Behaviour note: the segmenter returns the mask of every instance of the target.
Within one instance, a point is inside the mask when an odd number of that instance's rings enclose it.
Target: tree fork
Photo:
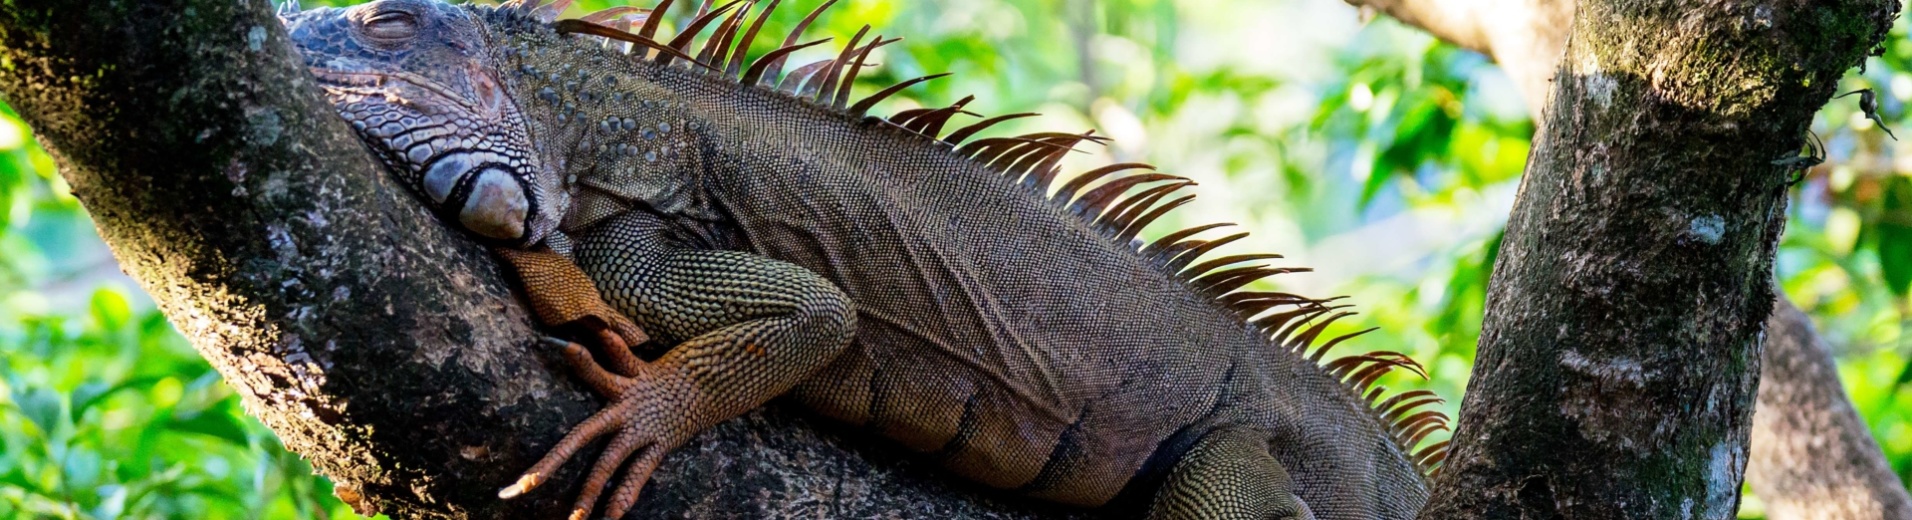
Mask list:
[[[1480,349],[1454,438],[1454,449],[1421,518],[1732,518],[1736,512],[1759,371],[1761,325],[1772,311],[1772,255],[1783,226],[1787,170],[1773,161],[1797,154],[1814,112],[1830,98],[1839,78],[1883,39],[1899,6],[1892,0],[1843,0],[1781,3],[1608,0],[1581,2],[1500,255],[1490,290]]]
[[[291,49],[269,3],[263,0],[164,0],[101,2],[15,0],[0,4],[0,94],[34,128],[126,272],[139,281],[173,323],[284,443],[338,483],[340,496],[363,512],[382,511],[398,518],[559,518],[568,507],[584,464],[573,464],[537,493],[508,502],[495,495],[598,404],[566,375],[558,355],[538,347],[539,334],[482,247],[443,226],[386,175],[327,104]],[[893,448],[851,448],[838,433],[772,407],[707,432],[668,458],[632,517],[665,517],[684,513],[749,518],[867,516],[899,511],[929,517],[1022,518],[1053,511],[960,484]]]

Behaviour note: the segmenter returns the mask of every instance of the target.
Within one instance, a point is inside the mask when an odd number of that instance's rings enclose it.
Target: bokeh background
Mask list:
[[[879,52],[880,67],[858,79],[859,96],[907,78],[944,71],[956,73],[885,102],[891,111],[978,97],[968,108],[988,114],[1040,111],[1003,132],[1096,129],[1116,142],[1073,159],[1077,171],[1113,160],[1150,162],[1200,182],[1198,200],[1151,229],[1154,236],[1192,224],[1233,221],[1257,233],[1232,249],[1287,254],[1286,264],[1316,268],[1261,283],[1313,296],[1344,295],[1363,312],[1338,329],[1380,328],[1346,350],[1387,348],[1403,351],[1430,367],[1433,380],[1390,375],[1393,388],[1432,388],[1457,407],[1474,355],[1488,277],[1533,133],[1523,100],[1493,63],[1384,18],[1370,20],[1338,0],[843,0],[811,32],[844,40],[865,22],[882,34],[908,38]],[[357,518],[330,495],[330,485],[244,412],[238,400],[116,265],[46,154],[11,110],[0,108],[0,518]],[[1835,352],[1846,387],[1903,480],[1912,472],[1912,381],[1912,340],[1907,290],[1912,283],[1912,142],[1893,142],[1859,111],[1856,95],[1828,105],[1813,124],[1830,157],[1795,187],[1777,265],[1783,290],[1811,315]],[[1912,96],[1912,46],[1902,17],[1882,55],[1845,80],[1841,90],[1875,89],[1885,123],[1912,136],[1905,101]],[[788,1],[772,21],[769,34],[781,35],[818,1]],[[1751,497],[1740,516],[1762,518],[1762,507]],[[578,13],[621,2],[581,0]]]

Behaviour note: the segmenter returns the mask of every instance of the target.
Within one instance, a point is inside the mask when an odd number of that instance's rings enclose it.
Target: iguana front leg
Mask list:
[[[610,359],[614,371],[625,376],[636,375],[640,362],[630,349],[648,342],[649,336],[630,319],[607,304],[589,277],[569,258],[547,249],[527,250],[498,247],[493,251],[515,271],[539,321],[549,327],[581,326],[595,334],[604,352]]]
[[[618,432],[590,472],[571,518],[587,517],[609,479],[628,458],[632,461],[606,507],[607,517],[622,517],[665,454],[697,433],[768,402],[827,364],[851,341],[854,313],[849,297],[824,278],[795,265],[741,252],[694,250],[669,242],[655,222],[640,215],[606,222],[578,239],[577,260],[611,304],[669,342],[681,341],[666,354],[626,375],[610,374],[595,366],[588,353],[573,345],[566,353],[578,365],[584,379],[602,392],[618,394],[615,402],[577,427],[500,497],[511,498],[532,489],[585,445],[612,431]]]

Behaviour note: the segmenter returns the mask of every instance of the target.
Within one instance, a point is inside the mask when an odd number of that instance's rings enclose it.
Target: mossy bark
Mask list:
[[[599,404],[570,379],[556,356],[535,346],[538,334],[483,248],[443,227],[383,173],[318,93],[265,0],[166,0],[103,2],[16,0],[0,3],[0,95],[33,126],[120,262],[243,398],[247,409],[340,486],[349,503],[402,518],[561,518],[589,452],[537,493],[503,502],[494,494]],[[634,516],[670,517],[689,512],[718,517],[1028,517],[1041,511],[1025,503],[1004,503],[882,448],[853,448],[837,434],[772,407],[709,432],[668,459]]]
[[[1892,0],[1750,2],[1647,0],[1598,0],[1581,3],[1493,277],[1480,348],[1449,459],[1423,518],[1734,518],[1737,507],[1759,371],[1761,326],[1772,310],[1772,258],[1783,223],[1789,158],[1798,154],[1813,113],[1829,99],[1838,79],[1880,42],[1899,6]]]

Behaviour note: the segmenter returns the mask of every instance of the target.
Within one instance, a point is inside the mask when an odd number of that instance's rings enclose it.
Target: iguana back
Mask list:
[[[950,146],[880,120],[855,118],[769,91],[669,69],[656,80],[684,99],[709,129],[715,173],[710,191],[744,248],[816,271],[843,289],[858,306],[857,340],[834,363],[796,389],[805,405],[943,459],[953,470],[984,483],[1069,503],[1098,505],[1112,498],[1157,450],[1173,461],[1176,437],[1231,423],[1266,428],[1277,443],[1315,446],[1305,454],[1395,473],[1366,476],[1297,473],[1297,480],[1341,494],[1381,496],[1372,479],[1420,480],[1364,404],[1325,371],[1271,342],[1221,302],[1173,275],[1166,262],[1146,256],[1113,225],[1096,226],[984,163],[952,152]]]
[[[742,55],[761,20],[746,28],[742,12],[704,5],[686,33],[714,24],[715,37],[692,60],[693,38],[654,42],[655,18],[620,10],[553,24],[554,5],[524,4],[448,11],[422,0],[394,0],[360,8],[369,13],[428,12],[483,34],[468,57],[384,57],[363,70],[458,69],[460,58],[491,79],[431,82],[497,83],[524,135],[520,154],[541,165],[515,188],[527,199],[514,236],[500,236],[473,222],[492,201],[483,188],[498,175],[463,159],[454,179],[431,180],[451,152],[428,145],[432,156],[413,161],[416,131],[366,131],[367,140],[434,205],[482,235],[523,246],[543,244],[570,255],[607,301],[674,349],[659,363],[705,367],[690,396],[748,387],[752,396],[790,389],[803,405],[924,453],[969,479],[1036,497],[1086,507],[1133,500],[1168,518],[1263,507],[1250,494],[1294,495],[1305,506],[1273,509],[1332,518],[1411,518],[1427,495],[1421,471],[1404,449],[1445,422],[1437,413],[1410,411],[1436,399],[1423,391],[1385,400],[1367,387],[1385,370],[1413,362],[1385,351],[1320,363],[1323,352],[1346,337],[1317,342],[1325,326],[1341,316],[1320,300],[1240,288],[1283,269],[1249,264],[1273,255],[1203,256],[1240,235],[1203,239],[1214,225],[1173,233],[1149,244],[1135,238],[1140,229],[1189,197],[1171,199],[1188,181],[1121,164],[1058,180],[1057,160],[1088,135],[1050,134],[972,140],[978,128],[941,131],[962,106],[910,111],[886,120],[861,115],[876,98],[848,108],[848,86],[875,44],[853,40],[836,59],[797,69],[772,87],[795,36],[745,70]],[[334,79],[331,90],[349,119],[365,121],[377,108],[363,85]],[[355,52],[308,45],[308,59],[325,81]],[[730,398],[694,411],[697,425],[722,420],[762,401]],[[816,352],[754,369],[737,360],[789,351]],[[324,33],[325,23],[294,18],[295,40]],[[1435,445],[1411,458],[1437,465],[1443,449]],[[641,22],[635,35],[603,26]],[[312,17],[347,25],[350,14]]]

